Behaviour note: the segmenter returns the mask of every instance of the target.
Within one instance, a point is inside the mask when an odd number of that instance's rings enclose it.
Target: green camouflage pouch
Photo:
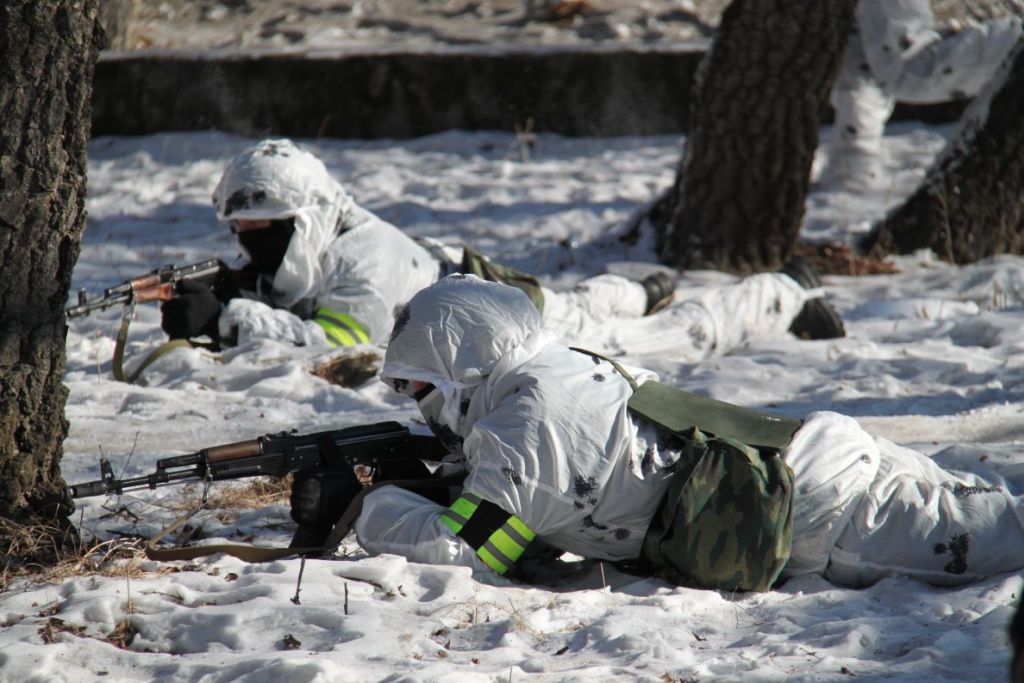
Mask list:
[[[779,455],[801,424],[798,420],[748,409],[652,381],[638,385],[630,373],[613,359],[582,349],[574,350],[610,362],[634,389],[629,401],[630,411],[656,425],[660,432],[682,439],[682,455],[673,467],[673,476],[645,535],[637,568],[682,585],[725,590],[762,591],[770,589],[790,557],[793,531],[792,512],[794,489],[794,473]]]
[[[463,246],[464,254],[461,267],[464,274],[472,274],[490,282],[497,282],[518,288],[526,294],[539,311],[543,313],[544,297],[539,280],[535,277],[507,266],[492,262],[483,255],[468,247]]]
[[[771,588],[789,557],[792,541],[793,472],[774,451],[762,451],[732,439],[709,437],[694,427],[676,434],[685,440],[684,454],[674,467],[674,476],[644,538],[641,554],[659,576],[681,585],[732,591],[764,591]]]

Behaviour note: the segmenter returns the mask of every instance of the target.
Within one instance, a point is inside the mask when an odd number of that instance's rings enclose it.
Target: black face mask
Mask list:
[[[294,232],[294,217],[289,219],[271,220],[269,227],[260,229],[248,230],[238,233],[239,244],[247,250],[252,264],[259,273],[272,277],[280,266]]]

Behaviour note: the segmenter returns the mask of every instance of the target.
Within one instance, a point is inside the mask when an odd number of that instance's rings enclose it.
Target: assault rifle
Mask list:
[[[181,283],[185,281],[197,281],[208,285],[220,301],[226,301],[239,295],[241,289],[256,289],[256,273],[250,269],[232,270],[219,259],[209,259],[198,263],[177,267],[172,264],[164,266],[105,290],[102,297],[90,300],[82,288],[78,293],[78,304],[65,308],[65,317],[69,320],[118,305],[125,306],[112,360],[112,373],[116,380],[132,383],[147,366],[167,351],[178,346],[194,344],[186,340],[173,340],[157,348],[129,376],[124,374],[123,359],[130,321],[133,315],[135,304],[153,301],[169,301],[178,295]]]
[[[67,498],[80,498],[110,494],[119,494],[129,490],[160,487],[189,481],[208,482],[266,476],[281,478],[289,474],[308,476],[327,472],[341,478],[343,483],[337,497],[351,499],[364,487],[354,470],[358,466],[372,468],[372,480],[426,480],[430,473],[421,460],[440,460],[446,452],[435,437],[412,434],[404,425],[390,421],[304,435],[285,433],[268,434],[254,439],[205,448],[190,454],[158,459],[154,473],[132,478],[116,479],[109,460],[101,458],[101,479],[69,486],[64,490]],[[300,525],[292,541],[291,547],[320,547],[331,531],[330,527],[309,528]],[[348,500],[332,501],[332,507],[344,511]]]
[[[78,291],[78,304],[67,307],[64,313],[69,320],[118,305],[131,305],[153,301],[169,301],[176,295],[179,283],[188,280],[193,280],[207,283],[218,297],[225,300],[237,295],[238,288],[246,284],[245,279],[252,279],[246,270],[235,271],[216,258],[180,267],[170,264],[153,270],[141,276],[127,280],[120,284],[106,289],[103,296],[92,300],[88,299],[84,288]]]

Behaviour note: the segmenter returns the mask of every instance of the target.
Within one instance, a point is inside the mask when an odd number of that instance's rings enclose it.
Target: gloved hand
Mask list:
[[[340,518],[354,497],[363,488],[351,470],[345,470],[319,472],[306,475],[296,475],[293,481],[290,496],[291,518],[302,527],[328,532]]]
[[[172,300],[164,302],[161,307],[162,318],[161,327],[171,339],[189,338],[205,334],[209,335],[213,340],[218,340],[218,331],[217,320],[220,314],[220,303],[207,284],[187,280],[179,283],[177,296]]]

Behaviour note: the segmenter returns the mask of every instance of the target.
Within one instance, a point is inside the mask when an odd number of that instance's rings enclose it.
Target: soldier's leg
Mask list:
[[[833,412],[823,411],[807,415],[782,455],[794,472],[795,492],[793,508],[794,534],[790,559],[781,576],[788,577],[806,573],[825,573],[830,554],[877,473],[880,459],[877,445],[873,437],[866,433],[853,418]]]
[[[546,299],[544,316],[545,326],[559,334],[564,342],[604,354],[621,355],[660,354],[679,361],[692,362],[729,351],[753,340],[784,335],[808,298],[814,295],[786,275],[767,273],[748,277],[732,285],[710,289],[696,299],[677,302],[654,314],[635,318],[613,317],[601,320],[577,311],[562,313],[560,308],[549,309]]]
[[[543,324],[567,343],[574,344],[578,341],[590,339],[600,335],[613,320],[638,318],[643,316],[647,301],[647,293],[641,283],[614,274],[604,274],[584,280],[570,291],[556,291],[544,288]]]
[[[882,143],[886,124],[894,109],[895,101],[873,77],[862,48],[859,35],[851,34],[836,83],[831,94],[831,102],[834,112],[833,135],[827,147],[824,165],[817,182],[823,189],[856,192],[878,188],[885,180],[885,158]]]
[[[848,585],[865,585],[894,574],[906,574],[938,585],[954,585],[1024,568],[1024,499],[1010,490],[1006,481],[996,475],[986,479],[973,474],[958,474],[944,470],[924,455],[876,437],[881,455],[879,472],[836,544],[826,576],[831,580]]]

